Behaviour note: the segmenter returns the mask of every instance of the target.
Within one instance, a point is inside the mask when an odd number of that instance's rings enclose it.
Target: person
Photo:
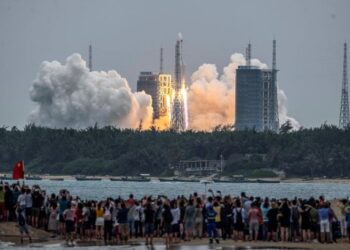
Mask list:
[[[154,226],[155,220],[155,211],[153,207],[151,202],[151,198],[148,198],[145,207],[144,211],[145,219],[145,244],[148,245],[148,244],[153,245]]]
[[[292,200],[291,213],[291,236],[292,240],[297,241],[299,241],[300,231],[300,223],[299,225],[300,215],[299,208],[297,199],[293,199],[295,200]]]
[[[287,199],[284,199],[280,207],[279,212],[280,227],[281,233],[281,241],[288,241],[289,237],[289,231],[291,214]]]
[[[268,240],[277,241],[277,237],[278,219],[278,206],[276,202],[277,201],[272,201],[271,204],[271,208],[268,212],[267,214],[268,220]]]
[[[75,210],[76,226],[76,236],[80,238],[81,240],[83,237],[83,204],[80,202],[78,202]]]
[[[203,227],[203,216],[202,205],[202,201],[198,196],[195,208],[194,221],[194,236],[200,238],[198,239],[202,239]]]
[[[193,204],[193,200],[191,199],[190,199],[187,206],[186,205],[184,216],[185,237],[185,240],[190,240],[193,236],[194,225],[195,217],[195,208]]]
[[[102,239],[102,227],[104,226],[103,211],[102,202],[100,202],[97,204],[96,211],[96,223],[95,221],[96,228],[96,238],[98,239]]]
[[[258,237],[259,227],[261,219],[262,221],[262,216],[260,210],[259,210],[257,202],[256,201],[251,204],[251,207],[248,212],[249,228],[249,232],[250,240],[252,240],[257,241]]]
[[[128,212],[129,209],[126,206],[125,202],[122,201],[121,203],[121,207],[118,212],[117,217],[118,222],[120,230],[121,240],[121,242],[127,244],[129,235]]]
[[[64,212],[67,208],[70,203],[67,199],[67,194],[65,190],[63,190],[59,192],[61,196],[58,201],[59,207],[59,231],[60,235],[64,235],[65,233],[65,225]]]
[[[13,184],[12,187],[13,198],[12,199],[12,206],[10,210],[10,217],[14,219],[12,220],[16,220],[16,213],[18,201],[18,197],[19,197],[21,193],[19,185]]]
[[[306,203],[304,200],[299,210],[300,215],[301,219],[302,240],[302,241],[306,242],[310,240],[311,240],[310,230],[311,226],[310,214],[309,212],[311,207],[307,204]]]
[[[91,239],[91,231],[90,216],[91,210],[90,212],[91,202],[87,202],[83,204],[82,213],[82,220],[83,226],[82,224],[83,232],[82,234],[84,238]]]
[[[342,199],[338,201],[337,200],[337,205],[340,211],[339,222],[340,222],[341,230],[342,237],[346,237],[347,235],[346,227],[346,223],[345,216],[346,216],[345,209],[347,201],[346,199]]]
[[[208,197],[208,202],[206,205],[206,212],[207,228],[207,232],[209,239],[209,244],[213,244],[213,239],[215,238],[216,243],[219,244],[218,233],[216,226],[216,221],[215,219],[217,215],[216,211],[214,210],[213,203],[213,199],[210,195],[210,197]]]
[[[73,238],[73,234],[75,230],[75,213],[72,209],[71,203],[68,203],[66,208],[63,213],[63,217],[65,222],[66,240],[66,244],[69,245],[67,246],[74,245]]]
[[[319,224],[319,216],[318,211],[316,208],[316,200],[315,202],[314,198],[310,198],[308,204],[309,202],[310,208],[309,212],[310,218],[310,240],[313,240],[314,244],[318,242],[319,230],[320,229]]]
[[[268,222],[269,222],[267,214],[270,209],[270,205],[269,198],[266,197],[261,205],[261,211],[263,219],[262,232],[262,240],[266,241],[268,238]]]
[[[346,226],[348,238],[349,244],[350,242],[350,198],[348,198],[348,202],[347,203],[344,207],[344,211],[345,215]]]
[[[91,203],[90,211],[90,215],[89,213],[88,219],[90,227],[90,239],[95,238],[96,234],[96,219],[97,221],[96,212],[96,204],[93,200]]]
[[[158,199],[156,207],[155,224],[155,236],[160,237],[161,237],[162,233],[161,234],[162,229],[161,226],[162,216],[163,208],[163,204],[161,199]]]
[[[4,193],[2,182],[0,185],[0,221],[3,221],[4,220],[5,212],[5,191]]]
[[[21,244],[23,244],[24,239],[24,235],[25,233],[28,237],[30,244],[32,241],[32,239],[27,226],[26,221],[25,214],[25,210],[23,208],[19,207],[18,207],[17,212],[18,224],[20,232],[21,238]]]
[[[133,213],[134,221],[134,232],[135,238],[140,237],[142,237],[142,225],[143,209],[141,205],[138,201],[135,201],[135,209],[133,210],[134,214]]]
[[[215,220],[216,225],[216,229],[218,233],[218,237],[221,237],[222,235],[222,217],[221,219],[222,212],[222,208],[218,200],[218,199],[216,199],[213,204],[213,209],[214,209],[216,213]],[[218,197],[219,198],[220,200],[220,197]]]
[[[172,239],[175,243],[179,242],[180,232],[180,227],[179,223],[181,214],[180,215],[180,210],[176,203],[176,200],[172,200],[170,204],[171,208],[172,220],[171,225]]]
[[[103,209],[104,228],[104,243],[107,244],[109,243],[107,242],[111,242],[112,238],[113,220],[112,222],[113,205],[110,199],[107,199],[106,203]]]
[[[324,243],[325,241],[328,243],[330,243],[330,220],[329,222],[330,215],[330,211],[327,202],[322,202],[324,203],[320,204],[320,208],[318,210],[320,225],[320,239],[321,243]]]
[[[58,225],[57,221],[58,222],[57,218],[59,214],[57,206],[57,203],[53,202],[50,206],[50,210],[48,226],[48,231],[52,232],[55,235],[57,232]]]
[[[135,230],[135,220],[136,206],[134,198],[133,200],[133,195],[131,194],[127,202],[128,210],[128,219],[129,237],[132,238],[134,234]]]
[[[168,203],[165,203],[163,206],[162,220],[161,225],[162,223],[163,234],[165,239],[165,243],[166,247],[169,247],[172,243],[172,228],[171,224],[173,220],[173,215],[172,215],[170,207]]]
[[[233,209],[233,217],[234,235],[234,239],[243,241],[244,239],[244,229],[245,225],[244,224],[245,212],[241,202],[238,198],[235,202],[235,206]]]
[[[232,201],[230,196],[225,196],[224,198],[224,202],[221,210],[221,214],[222,232],[222,239],[225,240],[231,238],[232,234]]]
[[[33,217],[32,210],[33,202],[31,190],[29,187],[27,187],[25,197],[25,201],[26,211],[25,209],[26,214],[27,224],[32,225],[32,215]]]
[[[39,219],[41,207],[43,206],[43,203],[44,199],[41,194],[39,189],[37,187],[31,195],[32,197],[32,226],[38,228],[39,226]]]

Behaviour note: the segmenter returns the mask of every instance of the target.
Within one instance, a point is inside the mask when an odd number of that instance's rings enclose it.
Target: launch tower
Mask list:
[[[349,110],[348,91],[348,87],[347,68],[347,43],[344,43],[344,50],[343,69],[343,78],[342,82],[341,99],[340,113],[339,122],[339,127],[342,128],[349,126]]]
[[[186,91],[185,87],[184,66],[182,58],[182,46],[183,40],[180,35],[176,42],[175,49],[175,69],[174,90],[174,94],[172,103],[171,116],[171,128],[178,132],[184,131],[187,125],[186,116],[185,104],[186,100],[185,91]]]

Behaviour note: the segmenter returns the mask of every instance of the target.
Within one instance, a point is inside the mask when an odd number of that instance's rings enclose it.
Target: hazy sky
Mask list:
[[[326,1],[282,1],[278,0],[236,1],[184,0],[168,1],[162,0],[128,1],[86,1],[68,1],[0,0],[0,125],[23,127],[27,123],[28,115],[35,106],[29,96],[29,89],[42,61],[58,60],[64,62],[67,56],[75,52],[81,53],[86,59],[90,41],[93,46],[93,67],[97,70],[106,70],[115,69],[126,79],[134,90],[139,71],[159,71],[159,47],[164,46],[165,71],[174,72],[174,47],[177,34],[181,32],[184,38],[184,59],[188,77],[203,63],[215,63],[220,71],[228,64],[230,55],[237,51],[243,53],[249,40],[252,44],[253,57],[271,65],[272,38],[277,38],[277,62],[279,70],[278,79],[279,85],[287,93],[289,115],[296,118],[304,127],[318,126],[324,122],[338,124],[342,70],[343,42],[350,39],[350,4],[350,0]]]

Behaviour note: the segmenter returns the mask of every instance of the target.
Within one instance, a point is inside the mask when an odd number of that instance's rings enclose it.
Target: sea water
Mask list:
[[[25,181],[25,184],[30,186],[37,183],[48,194],[57,193],[62,189],[66,189],[70,191],[71,195],[78,196],[83,200],[88,199],[101,200],[108,197],[117,198],[119,197],[126,198],[132,193],[137,198],[151,195],[155,198],[159,195],[164,195],[170,198],[174,198],[179,195],[183,195],[187,196],[194,192],[201,194],[208,193],[209,188],[216,194],[218,190],[223,195],[228,195],[238,196],[242,192],[246,192],[247,196],[278,198],[287,198],[291,199],[295,197],[308,198],[312,196],[317,197],[324,195],[326,199],[341,198],[347,198],[350,194],[350,183],[215,183],[205,185],[201,183],[193,182],[128,182],[104,180],[98,181],[82,181],[72,180],[56,181],[44,180],[36,181]]]

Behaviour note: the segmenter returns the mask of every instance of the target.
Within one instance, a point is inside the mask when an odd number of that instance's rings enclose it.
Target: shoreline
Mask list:
[[[243,182],[236,181],[238,182],[227,182],[227,184],[234,183],[256,183],[254,182],[248,182],[251,181],[261,180],[264,181],[278,181],[282,184],[289,183],[309,183],[330,184],[332,183],[337,184],[350,184],[350,178],[315,178],[311,179],[299,178],[246,178],[247,182],[241,181]],[[64,179],[64,181],[76,181],[76,176],[72,175],[36,175],[34,174],[30,176],[34,176],[42,178],[41,180],[47,181],[58,181],[56,180],[50,180],[53,179]],[[97,178],[102,180],[100,181],[110,181],[111,178],[121,178],[126,176],[100,176],[96,175],[92,176],[90,175],[86,175],[87,178]],[[149,178],[149,182],[158,181],[165,178],[165,179],[169,178],[169,182],[173,182],[170,179],[178,177],[179,176],[160,177],[162,176],[153,176]],[[0,172],[0,176],[11,176],[11,173],[6,173]],[[208,177],[198,177],[198,184],[200,179],[205,179],[209,180]],[[16,181],[11,179],[4,179],[3,182],[10,181]],[[181,177],[185,180],[191,180],[191,178],[187,177]],[[39,180],[24,180],[27,181],[41,181]],[[213,183],[220,183],[222,182],[217,182],[213,181]],[[132,182],[132,179],[127,181]],[[192,183],[197,183],[196,181]],[[182,181],[177,181],[180,182]]]

